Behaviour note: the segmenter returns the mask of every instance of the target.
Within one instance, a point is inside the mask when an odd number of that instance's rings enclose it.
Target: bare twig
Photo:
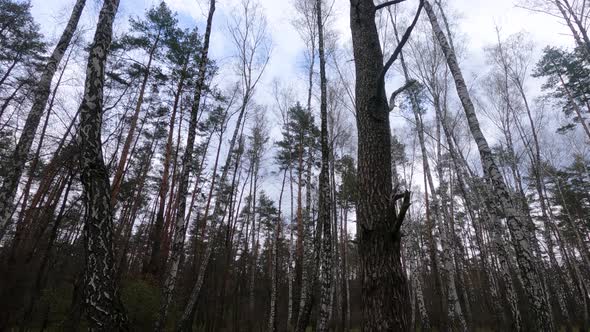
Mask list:
[[[403,48],[407,42],[416,24],[421,13],[422,9],[424,5],[424,0],[420,0],[419,6],[413,21],[409,27],[406,30],[399,43],[391,56],[385,64],[380,76],[380,82],[383,82],[385,76],[387,72],[391,66],[399,56]]]
[[[407,1],[405,0],[393,0],[391,1],[387,1],[378,5],[375,6],[375,9],[376,11],[389,6],[401,3],[402,2]]]
[[[412,87],[416,82],[415,80],[409,80],[402,86],[396,90],[392,93],[389,102],[389,110],[392,111],[395,107],[395,100],[399,94]]]

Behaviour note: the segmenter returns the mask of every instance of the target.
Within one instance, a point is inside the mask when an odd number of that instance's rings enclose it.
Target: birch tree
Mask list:
[[[81,151],[80,160],[86,212],[84,231],[85,255],[84,284],[84,304],[91,330],[100,331],[127,330],[127,318],[119,298],[117,283],[115,278],[113,246],[113,219],[110,201],[110,189],[109,180],[102,153],[101,125],[103,106],[103,93],[105,65],[112,36],[112,26],[119,4],[119,0],[105,0],[100,12],[93,42],[90,48],[87,66],[84,96],[80,109],[80,137]]]
[[[321,260],[320,282],[321,288],[320,301],[320,309],[317,331],[328,331],[328,322],[332,307],[330,301],[330,294],[333,275],[332,240],[332,209],[331,194],[329,172],[329,161],[331,153],[328,141],[328,126],[326,60],[324,44],[324,32],[323,27],[324,21],[322,13],[322,0],[316,0],[316,7],[318,30],[318,43],[320,67],[320,90],[321,88],[320,105],[321,133],[320,140],[322,158],[321,159],[321,168],[319,178],[319,216],[318,221],[322,226],[322,250],[320,254]]]
[[[12,206],[17,190],[24,166],[26,162],[44,111],[50,95],[52,81],[60,63],[70,44],[78,25],[86,0],[77,0],[73,8],[67,24],[58,42],[43,69],[43,71],[37,83],[34,92],[34,101],[17,144],[13,153],[6,161],[2,168],[6,171],[0,191],[0,241],[4,235],[11,218],[12,212]]]
[[[429,2],[425,1],[424,6],[436,37],[447,60],[447,64],[455,82],[456,88],[468,121],[471,134],[476,142],[485,174],[490,182],[492,192],[504,213],[516,252],[516,257],[528,300],[535,314],[535,329],[542,330],[547,328],[553,330],[553,322],[548,302],[539,272],[539,268],[534,259],[524,222],[518,212],[517,207],[512,199],[495,161],[488,143],[482,131],[476,114],[474,105],[472,101],[453,49],[446,35],[440,27],[437,16]]]

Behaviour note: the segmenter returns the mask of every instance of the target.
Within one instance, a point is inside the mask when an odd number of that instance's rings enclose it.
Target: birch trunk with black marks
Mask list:
[[[197,120],[200,107],[200,102],[206,79],[209,47],[213,15],[215,11],[215,0],[210,0],[210,4],[202,49],[198,67],[198,76],[195,88],[191,110],[186,147],[182,158],[177,201],[178,206],[176,211],[175,220],[175,224],[172,248],[170,258],[170,266],[167,272],[164,283],[162,293],[162,297],[157,321],[155,325],[155,331],[159,332],[165,329],[169,309],[174,291],[176,281],[182,252],[183,248],[188,220],[185,219],[186,203],[189,180],[193,165],[193,161],[194,145],[196,136]]]
[[[567,294],[565,288],[571,288],[568,286],[573,286],[573,282],[567,282],[573,278],[569,275],[567,268],[565,274],[559,273],[560,267],[554,252],[554,242],[552,236],[555,221],[552,215],[552,209],[550,200],[548,200],[545,194],[545,184],[543,178],[543,163],[537,129],[534,121],[522,79],[512,67],[507,63],[501,42],[498,39],[498,45],[501,53],[501,57],[503,68],[511,79],[516,87],[522,99],[530,128],[532,137],[532,143],[526,140],[524,130],[516,117],[515,121],[518,129],[525,146],[529,151],[529,155],[532,167],[534,182],[540,204],[541,214],[545,229],[543,233],[548,255],[550,260],[550,264],[553,269],[550,273],[549,278],[552,282],[562,316],[566,321],[570,321],[565,297]]]
[[[101,134],[103,103],[104,76],[106,60],[112,38],[112,28],[119,4],[119,0],[105,0],[100,12],[93,42],[89,52],[83,101],[80,106],[80,125],[79,132],[81,148],[81,175],[86,213],[84,229],[85,265],[84,272],[83,295],[85,310],[91,331],[116,331],[127,330],[127,318],[119,298],[116,282],[114,267],[113,240],[113,219],[110,201],[110,187],[108,173],[103,159]]]
[[[424,129],[421,116],[416,108],[414,108],[417,130],[422,153],[424,169],[431,195],[434,219],[436,220],[439,227],[439,233],[441,238],[442,254],[442,266],[447,287],[446,298],[446,305],[448,317],[448,329],[454,331],[466,331],[467,327],[459,299],[456,283],[456,275],[455,264],[453,260],[454,247],[450,238],[452,233],[447,222],[448,216],[443,212],[443,208],[437,194],[429,164],[424,136]]]
[[[321,245],[322,223],[316,222],[314,226],[314,216],[311,198],[312,192],[311,178],[313,159],[312,151],[309,152],[307,167],[306,194],[305,228],[304,239],[304,253],[301,294],[299,308],[299,312],[295,331],[300,332],[306,332],[311,318],[312,307],[317,300],[317,296],[314,292],[318,284],[318,278],[314,277],[318,274],[320,267],[320,255]]]
[[[318,41],[320,72],[320,88],[321,92],[320,101],[321,133],[320,141],[321,149],[321,168],[319,176],[319,215],[318,223],[322,223],[322,246],[320,254],[321,259],[320,279],[319,319],[318,320],[317,331],[322,332],[328,331],[329,317],[332,311],[331,294],[333,274],[333,270],[332,249],[333,251],[331,217],[332,209],[331,194],[329,172],[330,147],[328,141],[327,83],[325,65],[325,57],[323,27],[322,8],[322,0],[316,0],[316,7],[318,31]]]
[[[248,308],[250,315],[248,320],[249,328],[254,329],[255,303],[255,282],[257,267],[257,260],[258,248],[256,239],[257,229],[256,227],[257,223],[257,198],[260,160],[255,158],[253,169],[253,189],[251,195],[251,211],[250,211],[252,220],[250,237],[251,237],[250,267],[250,275],[248,281]]]
[[[472,136],[476,141],[485,175],[490,182],[493,196],[500,206],[505,216],[515,250],[518,264],[524,287],[534,318],[534,329],[540,331],[550,331],[554,329],[551,311],[543,286],[541,277],[531,249],[531,245],[527,233],[525,222],[519,213],[516,205],[513,201],[493,156],[492,152],[482,131],[476,114],[475,109],[454,52],[439,24],[435,13],[429,2],[425,1],[424,6],[435,35],[445,55],[448,66],[453,76],[458,94],[464,109]]]
[[[473,206],[483,206],[482,198],[470,174],[465,169],[463,162],[458,155],[447,120],[446,116],[442,114],[439,104],[435,98],[435,109],[445,136],[453,164],[458,172],[457,179],[460,191],[463,196],[465,204],[469,212],[471,220],[475,230],[476,240],[480,250],[483,271],[492,297],[491,301],[496,315],[499,322],[503,322],[503,311],[500,304],[500,300],[496,283],[492,273],[493,268],[489,263],[489,254],[484,243],[483,234],[483,228],[479,221],[477,221],[473,212]],[[503,242],[494,242],[496,245],[496,253],[500,262],[500,269],[507,293],[506,298],[508,300],[513,322],[512,328],[516,331],[520,331],[521,327],[521,318],[518,306],[517,296],[514,287],[507,262],[506,253]],[[471,202],[467,196],[467,183],[474,191],[476,202]]]
[[[467,326],[462,311],[457,290],[455,265],[453,261],[454,246],[452,242],[449,238],[453,233],[448,228],[448,214],[443,213],[443,207],[436,191],[428,159],[428,154],[424,134],[424,126],[420,108],[414,92],[410,92],[410,101],[413,113],[422,156],[423,171],[427,180],[428,189],[430,189],[434,218],[439,227],[442,249],[442,264],[433,264],[436,266],[441,266],[443,270],[447,288],[446,297],[446,307],[449,320],[447,328],[455,330],[467,331]],[[400,59],[406,81],[409,85],[410,80],[407,67],[404,60],[402,51]],[[440,274],[435,277],[440,279]],[[435,261],[439,259],[435,255]]]
[[[29,113],[17,144],[15,150],[3,166],[5,173],[3,182],[0,188],[0,240],[2,239],[11,220],[13,206],[12,206],[24,167],[27,161],[29,152],[33,142],[50,94],[52,80],[65,53],[70,44],[79,22],[86,0],[77,0],[75,4],[67,24],[57,44],[47,62],[33,92],[33,104]]]
[[[431,329],[430,321],[428,313],[426,308],[422,286],[422,282],[419,274],[426,275],[426,273],[419,273],[425,270],[420,268],[420,264],[416,263],[416,267],[412,274],[412,281],[415,289],[416,295],[415,293],[417,303],[420,320],[420,326],[422,329],[427,331]]]

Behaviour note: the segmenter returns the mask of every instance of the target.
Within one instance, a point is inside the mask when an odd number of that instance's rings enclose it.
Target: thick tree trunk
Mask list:
[[[81,145],[81,167],[83,190],[86,208],[86,217],[84,231],[84,239],[86,262],[84,272],[84,290],[83,294],[86,314],[92,331],[114,331],[127,330],[127,319],[118,294],[114,270],[113,237],[113,219],[110,201],[110,189],[109,180],[102,153],[101,126],[103,105],[104,72],[108,51],[112,37],[112,26],[119,4],[119,0],[105,0],[99,16],[93,43],[90,48],[87,67],[84,97],[80,109],[80,115],[81,119],[79,132]]]
[[[358,138],[358,171],[359,199],[357,205],[357,230],[361,285],[361,304],[363,320],[363,331],[405,331],[409,330],[410,304],[406,277],[401,265],[400,254],[401,238],[399,228],[404,217],[403,211],[398,214],[392,184],[391,136],[389,120],[389,108],[384,89],[384,72],[383,57],[375,21],[375,6],[372,0],[350,0],[350,18],[356,73],[356,103]],[[409,193],[405,193],[405,200],[409,205]]]
[[[439,25],[436,15],[429,2],[425,1],[424,6],[431,23],[434,33],[446,57],[448,66],[453,76],[459,97],[465,111],[471,132],[477,144],[485,174],[491,183],[494,197],[500,205],[505,215],[516,252],[516,257],[524,284],[525,291],[534,316],[534,328],[539,331],[554,330],[550,307],[543,288],[542,279],[532,253],[525,224],[519,215],[501,174],[496,164],[491,150],[481,130],[473,104],[455,55]]]
[[[34,91],[34,95],[33,104],[27,118],[23,129],[15,150],[3,166],[6,171],[6,175],[0,189],[0,240],[3,238],[11,218],[12,212],[12,206],[23,170],[38,127],[49,97],[52,81],[56,71],[64,55],[66,50],[70,44],[76,29],[85,4],[86,0],[77,0],[75,4],[67,24],[43,71]]]

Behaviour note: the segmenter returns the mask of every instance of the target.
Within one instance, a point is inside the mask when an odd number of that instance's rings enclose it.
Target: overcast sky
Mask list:
[[[496,26],[500,27],[504,36],[523,31],[529,33],[536,45],[536,54],[540,54],[543,47],[549,45],[572,47],[572,39],[567,33],[567,29],[553,17],[535,13],[516,7],[516,0],[448,0],[450,8],[449,13],[459,27],[458,32],[463,35],[466,44],[462,65],[468,84],[486,72],[483,48],[496,42]],[[291,0],[258,0],[264,9],[272,39],[272,56],[263,81],[257,91],[256,103],[272,105],[271,82],[276,79],[296,90],[298,100],[305,100],[304,88],[306,84],[303,63],[304,45],[297,32],[292,25],[294,9]],[[218,0],[211,42],[211,56],[222,69],[232,63],[232,46],[227,33],[228,20],[240,0]],[[59,37],[70,13],[74,0],[32,0],[34,18],[42,27],[42,31],[50,40],[55,40]],[[203,30],[208,7],[208,0],[166,0],[171,9],[177,13],[181,25],[188,28],[196,25]],[[159,3],[161,0],[121,0],[115,31],[123,31],[130,16],[143,16],[145,10]],[[340,45],[350,44],[350,31],[348,26],[349,0],[335,0],[335,28],[339,34]],[[82,26],[91,30],[95,25],[102,0],[87,0]],[[418,0],[408,0],[399,6],[415,8]],[[231,82],[235,79],[223,75],[216,80]],[[403,119],[397,118],[392,121],[398,126],[403,125]],[[274,126],[275,135],[278,131],[279,126]],[[494,136],[491,132],[489,137],[492,141]],[[270,187],[275,182],[270,179]],[[270,192],[278,188],[269,188]]]
[[[530,33],[541,50],[543,45],[569,45],[571,41],[565,28],[553,18],[546,15],[538,14],[515,7],[515,0],[448,0],[452,10],[459,17],[460,30],[467,37],[466,71],[477,71],[482,59],[482,48],[495,42],[495,25],[500,26],[504,35],[522,31]],[[291,24],[294,10],[291,0],[259,0],[265,10],[273,42],[273,50],[271,62],[266,75],[266,82],[270,82],[273,78],[294,82],[301,79],[303,43]],[[34,17],[41,25],[46,36],[55,38],[59,36],[75,0],[32,0]],[[212,57],[222,64],[230,61],[228,51],[231,46],[226,34],[227,19],[239,0],[218,0],[211,43]],[[165,0],[173,10],[178,13],[180,22],[183,26],[190,27],[196,25],[203,27],[208,8],[208,0]],[[157,4],[161,0],[121,0],[120,10],[117,19],[117,24],[124,25],[129,16],[141,16],[147,8]],[[349,0],[335,0],[336,28],[340,34],[340,43],[346,43],[351,39],[348,24]],[[84,26],[91,27],[96,20],[101,1],[95,0],[88,0],[85,12]],[[409,0],[401,6],[415,7],[417,1]]]

